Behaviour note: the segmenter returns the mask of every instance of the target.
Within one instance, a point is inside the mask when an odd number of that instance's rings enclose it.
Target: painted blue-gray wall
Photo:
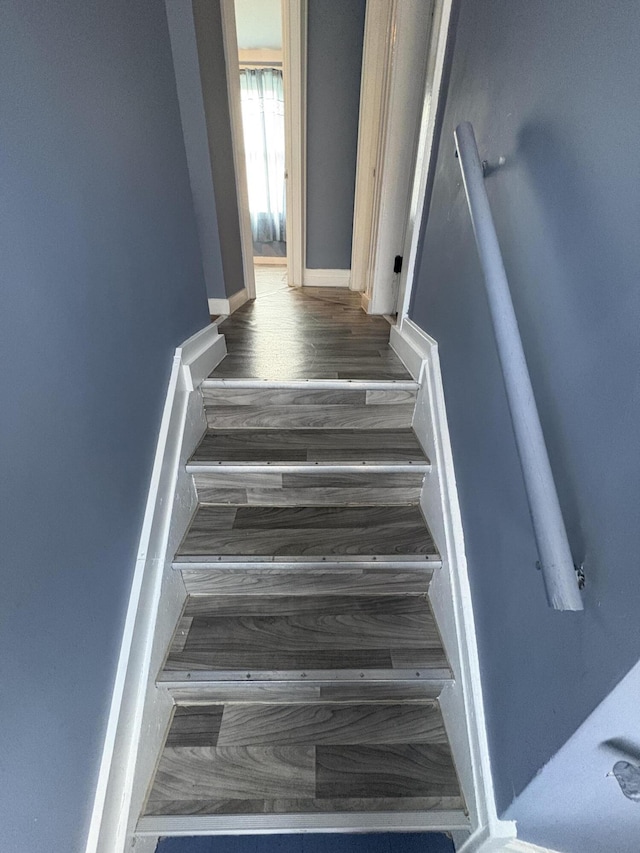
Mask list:
[[[436,169],[410,316],[438,340],[471,576],[497,799],[502,812],[639,658],[640,450],[640,239],[640,112],[638,108],[640,7],[635,0],[542,0],[532,3],[503,0],[460,0],[458,25]],[[482,158],[494,165],[502,155],[507,162],[486,181],[575,561],[586,561],[585,614],[557,613],[546,605],[516,451],[453,140],[454,126],[464,119],[474,123]],[[510,812],[534,839],[538,830],[535,808],[519,811],[517,798]],[[577,850],[568,832],[560,849]]]
[[[166,0],[165,5],[170,34],[173,60],[183,133],[201,252],[207,297],[224,299],[226,295],[213,174],[212,157],[209,141],[197,43],[192,0]]]
[[[308,0],[307,110],[306,267],[312,269],[350,269],[351,258],[362,54],[366,0]]]
[[[226,296],[230,296],[244,288],[244,278],[240,223],[234,160],[229,101],[228,96],[220,2],[208,0],[193,0],[192,5],[206,123],[214,188],[219,238]],[[218,295],[209,288],[209,296]]]
[[[0,822],[3,848],[12,853],[78,853],[83,850],[154,451],[174,347],[208,322],[205,291],[174,80],[164,3],[123,0],[4,0],[0,5],[0,162],[1,389],[0,444],[3,453],[0,486],[2,593],[0,597]]]

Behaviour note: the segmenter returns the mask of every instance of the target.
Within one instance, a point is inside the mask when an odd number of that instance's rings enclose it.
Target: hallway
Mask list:
[[[389,345],[389,324],[383,317],[366,315],[360,306],[360,294],[343,288],[321,287],[288,288],[280,278],[282,267],[257,268],[257,299],[246,304],[219,325],[220,331],[226,338],[228,354],[212,373],[211,378],[279,380],[411,380],[410,376]]]

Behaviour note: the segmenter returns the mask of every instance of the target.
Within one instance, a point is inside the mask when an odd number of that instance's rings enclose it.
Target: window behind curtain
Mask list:
[[[284,135],[284,102],[281,70],[273,68],[241,69],[240,74],[242,111],[251,223],[254,243],[286,242],[285,211],[285,158]]]

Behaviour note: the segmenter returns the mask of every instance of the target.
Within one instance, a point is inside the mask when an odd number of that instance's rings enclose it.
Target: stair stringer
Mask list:
[[[515,823],[499,820],[495,803],[486,730],[479,662],[461,516],[449,433],[437,342],[410,320],[404,317],[401,327],[391,327],[390,344],[420,385],[412,428],[433,466],[424,479],[420,504],[442,558],[442,569],[435,574],[429,589],[429,598],[455,679],[441,694],[440,701],[446,728],[471,822],[471,836],[459,848],[462,853],[485,853],[508,849],[505,845],[516,837]]]
[[[156,678],[186,598],[186,590],[180,574],[172,570],[172,557],[184,534],[196,509],[198,500],[192,476],[186,473],[186,463],[206,429],[203,399],[198,386],[227,353],[224,338],[212,323],[176,349],[161,422],[111,701],[85,853],[121,853],[133,849],[145,853],[155,850],[155,838],[135,838],[135,826],[147,792],[172,714],[173,700],[167,689],[156,687]]]

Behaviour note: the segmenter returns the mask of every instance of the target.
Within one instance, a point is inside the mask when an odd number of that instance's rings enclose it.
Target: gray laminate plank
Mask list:
[[[184,609],[184,617],[193,617],[189,631],[188,644],[195,631],[199,631],[204,620],[215,622],[219,617],[245,619],[251,617],[291,617],[297,620],[308,617],[312,622],[340,616],[355,618],[366,615],[392,623],[397,618],[414,627],[416,631],[429,631],[428,636],[439,639],[429,626],[434,624],[433,616],[424,592],[411,595],[390,594],[382,595],[363,594],[347,597],[342,594],[318,594],[311,596],[281,595],[211,595],[189,596]],[[403,648],[403,644],[396,644],[396,648]]]
[[[144,810],[144,816],[175,816],[182,815],[186,816],[211,815],[233,815],[260,814],[265,812],[265,801],[261,799],[245,799],[241,798],[233,799],[212,798],[204,799],[175,799],[161,798],[153,790]]]
[[[263,406],[259,407],[229,405],[206,409],[207,424],[211,428],[228,429],[232,428],[249,429],[302,429],[349,428],[384,429],[409,427],[412,422],[414,409],[413,405],[399,405],[394,406],[376,405],[359,406],[331,405]]]
[[[396,797],[378,798],[366,796],[359,798],[340,798],[326,799],[316,798],[312,800],[265,800],[262,807],[266,813],[308,813],[319,812],[323,813],[344,812],[356,813],[361,812],[422,812],[436,810],[444,810],[449,811],[465,809],[464,801],[461,796],[425,797]]]
[[[383,462],[425,462],[426,458],[412,430],[406,428],[395,430],[290,430],[208,430],[194,453],[191,461],[198,462],[214,460],[224,462],[295,462],[316,461],[319,453],[330,460],[335,453],[337,461],[361,462],[368,460]]]
[[[231,798],[250,799],[273,797],[313,797],[315,793],[315,749],[312,745],[295,746],[186,747],[168,747],[163,750],[149,800],[165,800]]]
[[[363,595],[398,593],[413,594],[427,592],[432,572],[423,570],[361,570],[342,567],[339,571],[327,571],[303,569],[271,570],[262,568],[256,569],[182,570],[182,576],[187,590],[192,596],[233,595],[243,594],[313,596],[321,594],[328,595]],[[190,604],[192,611],[196,602],[192,600]]]
[[[382,405],[415,404],[417,393],[416,391],[404,390],[370,389],[366,391],[366,405]]]
[[[418,505],[421,490],[419,486],[406,488],[386,488],[382,486],[378,488],[335,488],[265,489],[255,488],[244,491],[239,489],[220,489],[197,486],[199,500],[201,504],[233,505],[246,504],[250,506],[297,506],[302,505],[319,507],[323,506],[394,505]]]
[[[335,473],[315,470],[306,471],[286,472],[282,474],[282,489],[334,488],[356,488],[363,489],[367,488],[376,489],[383,487],[391,490],[401,488],[421,488],[425,474],[420,471],[406,471],[395,473],[386,471],[380,472],[363,470],[352,473]],[[264,488],[267,484],[260,484],[257,488]]]
[[[218,469],[204,473],[198,473],[194,475],[194,482],[197,489],[226,489],[231,490],[236,489],[240,490],[253,489],[281,489],[283,485],[283,474],[272,472],[268,470],[240,472],[228,472]]]
[[[183,800],[150,800],[145,811],[145,815],[231,815],[282,814],[388,812],[403,812],[450,811],[465,809],[462,797],[457,797],[404,797],[382,798],[292,799],[271,799],[257,800],[235,799]]]
[[[227,532],[221,531],[217,532],[192,526],[177,554],[196,556],[258,557],[262,560],[272,557],[284,558],[288,557],[335,558],[346,560],[350,557],[367,556],[390,558],[396,556],[424,556],[436,554],[435,547],[427,530],[411,524],[384,525],[374,529],[368,528],[340,529],[333,532],[325,528],[310,528],[259,530],[240,529]]]
[[[417,506],[280,507],[264,506],[248,506],[230,507],[202,505],[197,511],[178,551],[179,555],[262,556],[354,556],[427,555],[435,553],[435,547],[430,533]],[[224,529],[233,516],[234,529]]]
[[[296,650],[259,648],[255,646],[255,638],[248,643],[234,642],[212,648],[207,647],[186,649],[178,655],[171,654],[165,664],[164,672],[198,672],[244,670],[248,672],[269,671],[331,670],[348,669],[362,670],[367,669],[392,669],[390,653],[388,649],[362,649],[342,648],[325,649],[317,648]]]
[[[192,623],[192,617],[185,617],[184,615],[180,617],[174,635],[171,647],[176,651],[182,651],[186,642]]]
[[[446,735],[439,706],[435,703],[418,705],[386,704],[350,704],[272,705],[250,704],[226,706],[223,714],[218,739],[219,746],[295,744],[331,745],[350,744],[447,743]]]
[[[345,746],[317,746],[316,751],[316,796],[321,798],[459,796],[459,787],[449,747],[442,744],[408,744],[368,746],[361,745]]]
[[[202,390],[204,402],[207,407],[245,406],[261,408],[266,407],[314,406],[328,406],[343,405],[353,407],[363,407],[368,403],[367,396],[371,393],[364,389],[334,389],[326,390],[319,388],[306,389],[256,388],[210,388],[205,386]],[[412,395],[409,391],[375,391],[377,395]],[[413,396],[404,396],[398,398],[395,402],[410,403]],[[371,398],[370,403],[379,403],[388,402],[384,396],[377,399]]]
[[[289,506],[285,507],[238,507],[233,524],[233,530],[272,530],[323,529],[334,530],[342,528],[349,529],[385,526],[409,526],[413,528],[424,526],[424,519],[419,507],[382,507],[378,506],[362,507],[324,507]]]
[[[405,703],[414,702],[418,703],[437,698],[442,690],[442,684],[437,682],[421,681],[408,683],[363,683],[355,685],[343,684],[325,684],[320,687],[320,701],[343,702],[368,702],[401,701]]]
[[[166,740],[166,746],[216,746],[218,742],[219,732],[223,715],[223,704],[218,705],[198,706],[180,706],[176,708]]]

